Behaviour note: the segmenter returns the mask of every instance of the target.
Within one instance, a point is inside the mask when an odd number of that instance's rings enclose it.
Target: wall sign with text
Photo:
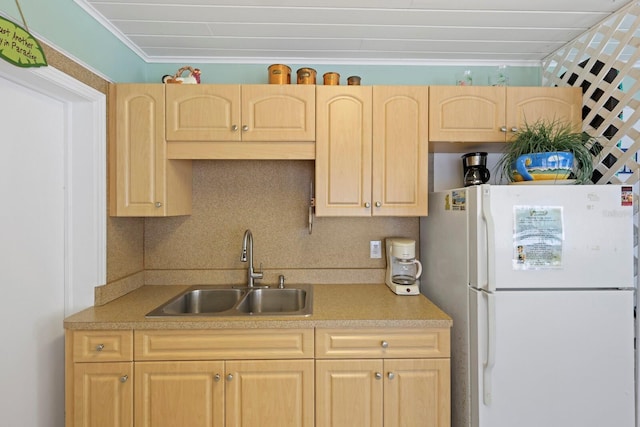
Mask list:
[[[28,31],[16,24],[0,16],[0,58],[1,58],[19,67],[37,67],[46,66],[47,62],[43,51],[39,43]]]

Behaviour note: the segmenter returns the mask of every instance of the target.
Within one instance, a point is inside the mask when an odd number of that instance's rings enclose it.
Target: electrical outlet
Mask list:
[[[381,241],[370,241],[370,258],[374,259],[377,258],[382,258],[381,243]]]

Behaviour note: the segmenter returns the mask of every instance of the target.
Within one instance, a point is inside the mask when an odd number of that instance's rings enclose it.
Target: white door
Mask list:
[[[0,400],[0,406],[4,425],[41,426],[62,426],[64,418],[63,394],[64,390],[64,347],[63,334],[64,302],[64,175],[63,112],[61,103],[0,78],[0,90],[4,101],[0,103],[0,128],[2,132],[2,155],[0,159],[0,257],[0,281],[5,302],[0,315],[2,380],[5,397]]]
[[[0,281],[4,303],[0,315],[0,335],[2,342],[0,353],[0,376],[4,393],[0,403],[1,425],[33,427],[62,427],[64,423],[64,341],[63,319],[66,315],[92,304],[94,287],[105,282],[106,249],[105,244],[105,96],[51,67],[35,70],[21,69],[0,61],[0,145],[2,152],[0,159]]]
[[[592,427],[612,426],[631,427],[635,426],[633,291],[595,290],[591,291],[499,291],[494,294],[495,310],[495,329],[491,331],[495,340],[494,364],[488,366],[490,331],[487,302],[491,294],[471,289],[469,294],[471,310],[471,351],[472,427],[565,427],[569,426]]]

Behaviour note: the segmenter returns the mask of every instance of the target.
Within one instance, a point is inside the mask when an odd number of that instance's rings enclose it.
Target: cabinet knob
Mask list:
[[[365,208],[370,208],[370,204],[369,202],[365,202],[364,205]]]
[[[388,378],[389,380],[393,380],[395,377],[395,373],[391,372],[388,373]]]
[[[517,127],[512,127],[511,130],[512,133],[517,133],[519,131]]]
[[[375,201],[375,206],[377,207],[381,207],[381,202],[377,201],[376,203]]]
[[[120,381],[121,383],[125,383],[128,379],[128,375],[124,375],[120,377]]]
[[[506,126],[502,126],[500,129],[500,131],[506,133],[507,131],[507,130]]]
[[[236,125],[232,125],[231,128],[231,130],[235,132],[236,131],[238,130],[238,126]]]
[[[162,207],[162,203],[160,202],[156,202],[155,205],[156,208],[158,208]]]
[[[375,375],[375,379],[379,380],[382,379],[382,374],[380,372],[376,372]]]
[[[242,127],[242,131],[246,132],[247,131],[249,130],[249,126],[247,125],[243,125]]]
[[[387,347],[388,349],[389,343],[386,341],[382,341],[381,343],[381,347],[386,349]]]
[[[215,382],[219,382],[221,378],[220,374],[218,373],[217,372],[214,376],[214,380]]]
[[[97,349],[95,350],[99,352],[102,351],[104,348],[104,344],[100,344],[98,345],[97,345],[95,349]]]
[[[232,374],[228,374],[226,378],[228,380],[226,381],[231,381],[233,380],[233,376]]]

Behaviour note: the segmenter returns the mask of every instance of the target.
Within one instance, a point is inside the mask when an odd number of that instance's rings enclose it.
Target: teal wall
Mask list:
[[[80,61],[114,81],[144,81],[146,77],[146,70],[147,64],[110,32],[88,14],[72,0],[18,0],[30,32],[75,59]],[[15,0],[0,0],[0,14],[19,25],[24,26]]]
[[[354,75],[361,76],[363,85],[386,84],[433,85],[455,85],[455,76],[466,69],[471,69],[475,85],[488,85],[490,75],[497,67],[451,66],[376,65],[338,65],[316,64],[296,64],[286,63],[292,70],[292,82],[296,81],[296,69],[303,67],[311,67],[317,71],[317,83],[322,84],[322,75],[327,71],[339,72],[341,84],[346,84],[347,77]],[[148,68],[152,82],[160,82],[163,75],[174,74],[183,65],[190,65],[195,68],[201,68],[201,83],[236,83],[259,84],[268,82],[268,64],[148,64]],[[511,85],[520,86],[539,86],[541,82],[541,67],[509,67],[508,71]]]
[[[31,33],[46,42],[115,82],[160,82],[163,75],[173,74],[184,65],[189,65],[202,71],[202,83],[268,83],[268,64],[163,64],[145,62],[72,0],[19,0],[24,15]],[[295,81],[295,73],[298,68],[311,67],[317,70],[320,84],[325,71],[340,72],[342,85],[346,83],[346,78],[351,75],[361,75],[363,85],[383,84],[450,85],[455,84],[455,75],[466,68],[472,71],[475,85],[487,85],[494,66],[395,65],[352,65],[288,64],[292,69],[292,80]],[[538,66],[527,67],[515,66],[509,68],[510,84],[516,86],[540,86],[542,71]],[[20,25],[22,21],[15,0],[0,0],[0,14]],[[273,62],[282,62],[276,58]]]

